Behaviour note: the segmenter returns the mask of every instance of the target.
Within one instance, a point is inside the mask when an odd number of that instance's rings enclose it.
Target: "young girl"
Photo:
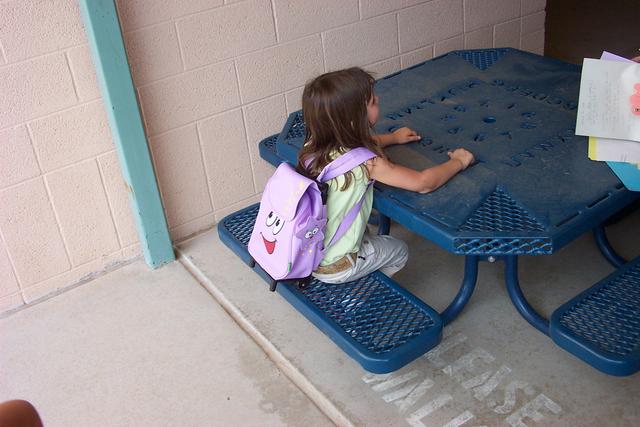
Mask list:
[[[376,122],[379,114],[378,98],[374,92],[375,79],[359,67],[322,74],[304,87],[302,103],[306,132],[305,143],[298,156],[298,171],[315,179],[324,167],[340,154],[357,147],[365,147],[378,156],[328,182],[327,214],[328,220],[324,234],[326,246],[348,211],[357,203],[364,191],[368,191],[359,214],[345,234],[326,251],[324,259],[313,275],[320,280],[329,283],[341,283],[357,279],[379,269],[389,277],[404,267],[408,258],[407,245],[402,241],[390,236],[369,235],[366,227],[373,203],[373,189],[366,190],[369,179],[373,179],[391,186],[423,193],[434,191],[459,172],[467,168],[474,159],[471,153],[463,149],[457,149],[449,154],[450,160],[438,166],[419,171],[391,163],[386,157],[382,149],[391,144],[403,144],[421,139],[413,130],[405,127],[384,135],[371,135],[371,129]]]

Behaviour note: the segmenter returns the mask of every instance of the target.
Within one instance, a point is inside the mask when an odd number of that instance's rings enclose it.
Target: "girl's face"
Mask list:
[[[367,104],[367,113],[369,122],[371,126],[375,125],[378,119],[379,113],[379,98],[374,93],[370,99]]]

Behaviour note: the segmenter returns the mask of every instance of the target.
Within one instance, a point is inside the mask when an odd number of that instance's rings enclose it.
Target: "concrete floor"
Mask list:
[[[151,272],[143,261],[138,261],[100,278],[0,320],[0,401],[19,398],[31,401],[39,411],[45,426],[275,426],[294,425],[327,426],[332,424],[239,327],[196,280],[177,262]]]
[[[477,290],[460,317],[445,329],[445,341],[432,352],[389,376],[369,375],[277,294],[268,292],[266,284],[221,243],[213,230],[180,245],[181,261],[152,272],[140,261],[0,320],[0,401],[16,397],[31,400],[39,409],[47,426],[292,425],[320,426],[324,425],[421,426],[495,425],[528,426],[640,426],[640,373],[623,379],[604,375],[554,345],[551,340],[528,325],[512,307],[502,282],[502,264],[481,264]],[[520,267],[523,291],[542,314],[549,315],[556,307],[613,270],[599,254],[588,234],[553,256],[523,258]],[[391,231],[408,242],[412,253],[408,266],[396,276],[397,281],[440,311],[455,294],[462,276],[462,260],[396,226]],[[639,253],[640,211],[609,228],[611,241],[628,258]],[[484,388],[472,379],[484,374]]]

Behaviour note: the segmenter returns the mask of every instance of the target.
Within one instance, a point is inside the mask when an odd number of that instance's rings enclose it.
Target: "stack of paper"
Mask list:
[[[640,115],[636,109],[639,105],[634,97],[637,93],[636,85],[640,84],[640,64],[604,51],[600,59],[585,59],[583,64],[576,129],[576,134],[590,137],[588,153],[590,159],[598,161],[606,161],[629,189],[640,192]]]

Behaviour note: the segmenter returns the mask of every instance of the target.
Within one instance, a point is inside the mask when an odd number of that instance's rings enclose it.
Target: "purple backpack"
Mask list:
[[[259,210],[248,246],[249,252],[254,259],[275,281],[306,278],[317,268],[324,256],[324,229],[327,222],[326,209],[320,188],[322,184],[347,172],[377,155],[365,148],[361,147],[351,150],[337,158],[324,168],[315,181],[300,174],[288,163],[281,163],[267,183],[262,197]],[[374,182],[370,181],[360,200],[350,210],[330,240],[327,248],[340,239],[349,228],[359,212],[367,191]],[[275,289],[275,282],[271,285],[271,290]]]

